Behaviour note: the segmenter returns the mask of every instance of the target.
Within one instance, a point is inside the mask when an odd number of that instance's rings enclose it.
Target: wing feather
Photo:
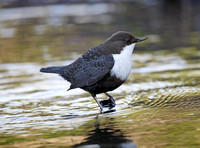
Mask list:
[[[84,86],[89,86],[97,82],[103,78],[107,73],[109,73],[112,68],[114,64],[114,60],[112,55],[104,55],[102,56],[98,57],[97,56],[95,60],[87,60],[82,63],[83,65],[78,69],[74,72],[72,84],[71,83],[70,89],[77,88],[86,87]]]

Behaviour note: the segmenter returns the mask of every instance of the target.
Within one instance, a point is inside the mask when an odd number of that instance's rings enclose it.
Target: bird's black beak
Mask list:
[[[149,38],[145,37],[141,37],[143,38],[137,38],[136,43],[143,41]]]

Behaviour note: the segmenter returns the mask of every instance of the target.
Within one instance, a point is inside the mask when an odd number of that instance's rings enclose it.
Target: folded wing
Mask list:
[[[89,60],[85,60],[82,63],[81,67],[79,67],[75,72],[74,70],[73,78],[71,82],[71,85],[69,89],[79,88],[92,85],[102,79],[105,75],[109,73],[112,68],[114,64],[114,60],[112,55],[104,55],[102,56],[95,58],[97,59]]]

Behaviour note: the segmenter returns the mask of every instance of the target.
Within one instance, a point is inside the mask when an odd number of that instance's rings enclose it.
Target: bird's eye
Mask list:
[[[127,43],[131,43],[131,39],[130,38],[126,38],[125,41]]]

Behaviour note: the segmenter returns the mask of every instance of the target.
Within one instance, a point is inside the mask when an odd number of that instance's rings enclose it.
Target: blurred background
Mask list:
[[[58,147],[77,146],[93,144],[104,147],[120,146],[127,143],[129,147],[179,147],[199,147],[200,143],[199,139],[200,123],[199,117],[200,95],[200,1],[195,0],[73,0],[0,0],[0,126],[0,145],[7,147]],[[116,31],[127,31],[138,37],[148,37],[148,40],[136,45],[133,56],[133,68],[126,83],[111,93],[116,99],[116,112],[100,116],[97,104],[89,94],[79,89],[68,91],[70,84],[58,76],[51,74],[43,74],[38,71],[41,67],[57,65],[67,65],[89,49],[103,42]],[[107,98],[101,94],[97,96],[101,100]]]
[[[124,2],[119,0],[103,1],[96,0],[92,1],[68,0],[47,0],[43,1],[37,0],[0,0],[0,63],[13,62],[43,62],[49,60],[66,59],[70,58],[69,54],[78,53],[83,53],[88,49],[99,44],[107,38],[113,33],[120,30],[131,32],[136,36],[148,36],[149,40],[144,44],[139,46],[137,51],[148,50],[164,50],[162,49],[172,50],[177,47],[181,47],[192,46],[199,47],[199,41],[200,37],[199,33],[200,29],[200,2],[195,0],[128,0]]]

